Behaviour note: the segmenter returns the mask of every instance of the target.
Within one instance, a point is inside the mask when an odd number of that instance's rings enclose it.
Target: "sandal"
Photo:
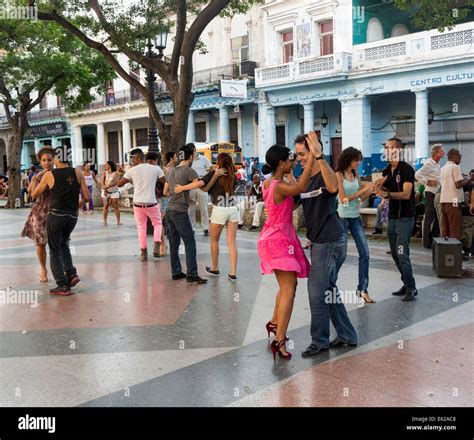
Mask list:
[[[371,298],[370,297],[368,293],[369,292],[365,292],[361,293],[359,291],[358,296],[361,297],[364,301],[364,303],[368,304],[372,304],[377,302]],[[368,300],[365,296],[363,295],[367,295],[368,296]]]
[[[45,272],[40,272],[40,280],[39,278],[40,283],[47,283],[48,281],[47,274],[46,270]]]

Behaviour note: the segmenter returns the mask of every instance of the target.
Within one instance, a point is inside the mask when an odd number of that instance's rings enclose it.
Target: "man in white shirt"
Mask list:
[[[207,193],[202,191],[199,189],[190,190],[189,197],[189,207],[188,212],[193,230],[196,228],[196,207],[198,203],[199,205],[201,217],[201,224],[203,228],[203,232],[205,236],[209,236],[209,225],[208,206]],[[190,143],[185,146],[194,148],[194,154],[192,166],[200,178],[207,174],[208,171],[212,169],[212,163],[204,156],[197,153],[194,143]]]
[[[147,261],[148,257],[147,250],[147,237],[146,233],[147,225],[147,220],[149,217],[154,229],[154,244],[153,255],[160,258],[160,249],[162,230],[162,226],[161,215],[157,201],[155,189],[157,180],[161,180],[164,185],[165,181],[164,174],[160,167],[146,163],[144,154],[141,149],[136,148],[129,152],[134,166],[128,170],[118,184],[119,188],[120,187],[130,182],[134,186],[133,205],[134,215],[138,231],[138,236],[141,253],[140,261]]]
[[[444,157],[445,153],[442,144],[436,144],[431,149],[431,158],[427,159],[422,167],[415,174],[416,180],[425,186],[425,210],[423,224],[423,246],[426,248],[431,248],[433,237],[439,236],[439,220],[437,216],[434,202],[436,195],[441,189],[441,168],[439,164],[440,160]]]
[[[440,200],[442,209],[443,217],[441,224],[441,236],[446,237],[455,238],[461,241],[463,224],[462,211],[462,204],[464,201],[464,196],[463,187],[468,185],[474,180],[472,177],[465,179],[463,178],[460,166],[462,156],[459,150],[455,149],[451,149],[448,153],[448,162],[441,168],[441,196]]]

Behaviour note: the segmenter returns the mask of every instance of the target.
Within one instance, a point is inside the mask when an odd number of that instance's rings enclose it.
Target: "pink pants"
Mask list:
[[[133,207],[135,219],[138,231],[138,237],[139,241],[140,249],[147,249],[147,219],[150,218],[154,229],[154,242],[161,242],[162,228],[162,223],[160,210],[158,205],[150,207]]]

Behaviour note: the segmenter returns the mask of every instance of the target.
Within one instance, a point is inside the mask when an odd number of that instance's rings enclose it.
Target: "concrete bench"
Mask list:
[[[365,207],[359,209],[363,223],[366,228],[374,228],[375,226],[376,217],[377,213],[377,208],[371,208]]]

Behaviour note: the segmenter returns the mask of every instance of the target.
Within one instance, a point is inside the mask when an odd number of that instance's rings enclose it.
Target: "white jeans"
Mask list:
[[[189,205],[188,212],[193,230],[196,226],[196,210],[197,204],[199,204],[201,216],[201,224],[204,230],[209,230],[208,202],[207,197],[207,193],[202,191],[199,189],[195,189],[190,191],[189,198]]]
[[[255,212],[253,217],[252,226],[260,227],[260,217],[262,212],[264,208],[264,202],[262,201],[260,202],[256,202],[255,207]],[[248,207],[249,204],[247,200],[243,200],[238,204],[239,218],[239,225],[243,225],[244,221],[244,215],[246,207]]]

